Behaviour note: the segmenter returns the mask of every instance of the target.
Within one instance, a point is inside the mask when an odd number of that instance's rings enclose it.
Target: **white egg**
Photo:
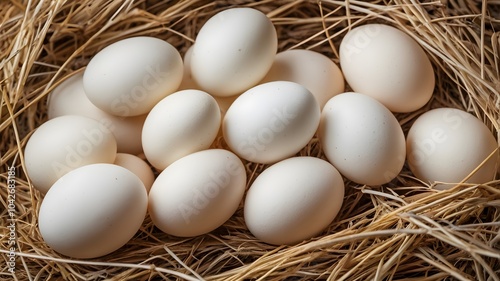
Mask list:
[[[419,116],[411,127],[407,137],[407,156],[409,167],[416,177],[428,183],[433,183],[437,181],[447,183],[457,183],[462,181],[480,165],[498,146],[494,136],[484,123],[471,114],[461,110],[452,108],[441,108],[431,110]],[[485,183],[494,179],[498,157],[498,151],[476,172],[465,182],[471,183]],[[452,187],[453,185],[440,184],[436,188],[443,189]]]
[[[133,37],[118,41],[104,48],[91,59],[84,73],[83,82],[86,95],[92,103],[101,109],[111,114],[121,116],[134,116],[148,113],[155,104],[168,95],[176,91],[181,82],[183,74],[183,63],[179,52],[167,42],[157,38],[149,37]]]
[[[162,170],[175,161],[191,153],[209,148],[217,135],[221,122],[220,110],[214,98],[205,92],[198,90],[183,90],[170,95],[159,102],[151,111],[148,115],[144,124],[142,135],[143,150],[148,161],[158,170]]]
[[[95,258],[111,253],[126,244],[135,234],[143,223],[147,210],[147,194],[142,182],[136,175],[124,168],[113,164],[92,164],[74,170],[66,174],[53,185],[42,201],[38,217],[38,224],[43,240],[54,250],[64,255],[76,258]]]
[[[336,169],[329,162],[313,157],[293,157],[274,164],[262,172],[255,180],[247,192],[244,207],[244,220],[251,233],[264,242],[277,245],[286,244],[294,244],[310,238],[324,230],[336,217],[342,206],[344,194],[344,185],[342,177]]]
[[[179,87],[178,91],[189,89],[196,89],[200,90],[200,88],[193,79],[191,71],[191,55],[193,50],[194,44],[186,51],[184,58],[184,73],[182,82]],[[232,103],[239,95],[234,95],[227,97],[220,97],[214,96],[214,97],[218,104],[221,111],[221,116],[224,116],[226,111]]]
[[[201,88],[197,85],[192,76],[191,69],[191,57],[194,45],[192,45],[187,49],[183,59],[183,76],[182,81],[179,87],[178,86],[178,91],[182,90],[191,89],[199,89]]]
[[[292,156],[297,153],[310,141],[317,130],[320,118],[320,108],[314,96],[303,86],[293,82],[283,81],[275,81],[256,86],[241,94],[230,106],[223,120],[223,136],[231,150],[244,159],[258,163],[273,163]]]
[[[394,115],[384,106],[372,97],[357,93],[342,93],[330,99],[323,109],[319,130],[320,142],[327,158],[340,172],[345,177],[359,184],[374,185],[379,185],[389,182],[399,174],[405,162],[405,139],[402,129]]]
[[[429,59],[418,43],[405,33],[391,26],[382,24],[366,24],[353,29],[346,34],[341,43],[339,50],[341,68],[345,78],[353,91],[371,96],[379,101],[393,112],[410,112],[418,109],[425,105],[431,98],[435,84],[434,72]]]
[[[27,174],[36,189],[40,190],[42,193],[46,193],[53,184],[62,176],[72,170],[85,165],[97,163],[113,163],[115,159],[117,151],[116,141],[110,130],[102,124],[95,120],[88,117],[73,115],[65,115],[48,120],[35,130],[26,144],[24,154]]]
[[[261,82],[262,83],[273,81],[288,81],[295,82],[304,86],[312,93],[317,100],[321,109],[330,98],[340,93],[344,92],[344,78],[340,69],[331,59],[320,53],[303,49],[294,49],[288,50],[278,53],[275,57],[272,67]]]
[[[220,226],[231,217],[238,207],[244,194],[246,183],[246,173],[244,165],[238,157],[229,151],[221,149],[210,149],[191,154],[178,160],[166,168],[156,179],[149,193],[149,213],[153,222],[158,228],[166,233],[177,236],[186,237],[195,236],[210,232]]]
[[[98,121],[111,130],[117,142],[117,148],[118,152],[134,154],[138,154],[142,152],[141,136],[142,128],[146,115],[142,115],[129,117],[121,117],[110,114],[96,107],[87,97],[84,91],[83,84],[83,71],[68,78],[58,86],[49,94],[48,109],[48,118],[50,119],[65,115],[79,115],[89,117]]]
[[[266,74],[270,68],[277,50],[277,35],[273,24],[262,12],[251,8],[231,8],[216,14],[203,25],[196,38],[191,58],[191,70],[194,80],[202,89],[215,96],[230,96],[242,93],[259,82]]]
[[[144,185],[147,191],[149,191],[155,179],[154,173],[148,164],[143,160],[137,156],[131,154],[121,153],[117,153],[114,164],[125,168],[129,170],[135,174],[140,178]]]

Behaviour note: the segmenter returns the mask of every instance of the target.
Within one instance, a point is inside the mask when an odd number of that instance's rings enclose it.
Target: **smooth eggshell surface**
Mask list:
[[[319,130],[320,142],[327,158],[345,177],[359,184],[378,185],[389,182],[399,174],[405,162],[406,149],[404,135],[402,129],[394,115],[378,101],[366,95],[355,93],[342,93],[329,100],[323,110]]]
[[[330,98],[340,93],[344,92],[344,78],[340,69],[333,61],[324,55],[313,51],[302,49],[294,49],[281,52],[276,55],[272,67],[261,82],[262,83],[273,81],[288,81],[295,82],[304,86],[312,93],[317,100],[321,109]]]
[[[191,154],[178,160],[165,169],[156,179],[150,191],[149,198],[149,213],[155,225],[164,232],[175,236],[188,237],[195,236],[210,232],[220,226],[231,217],[238,207],[244,194],[246,183],[246,173],[244,165],[238,157],[229,151],[221,149],[210,149]]]
[[[142,135],[143,150],[148,161],[158,170],[162,170],[178,159],[194,152],[209,148],[217,135],[221,122],[221,114],[217,103],[213,97],[203,91],[197,90],[184,90],[175,93],[165,98],[156,105],[148,115],[144,124]]]
[[[182,82],[179,87],[178,91],[189,89],[200,89],[200,88],[193,79],[191,71],[191,56],[193,49],[194,45],[189,47],[185,54],[184,59],[184,73]],[[214,96],[214,97],[218,104],[221,112],[221,116],[223,117],[231,104],[239,95],[234,95],[226,97],[220,97]]]
[[[256,86],[241,94],[230,106],[223,120],[223,137],[231,149],[242,158],[253,162],[266,164],[276,162],[292,156],[300,151],[311,139],[317,130],[320,118],[320,108],[314,96],[302,85],[287,81],[274,81]]]
[[[183,58],[183,78],[181,83],[179,87],[178,86],[178,91],[182,90],[191,89],[199,89],[201,88],[197,85],[192,76],[191,69],[191,57],[194,45],[191,45],[186,51]]]
[[[408,132],[407,141],[407,156],[409,167],[416,177],[426,182],[432,183],[438,181],[448,183],[457,183],[463,180],[486,159],[496,149],[498,145],[493,135],[486,125],[473,115],[462,110],[451,108],[440,108],[431,110],[418,117]],[[495,154],[474,174],[466,182],[472,183],[484,183],[494,179],[498,157],[498,153]],[[444,189],[453,185],[440,185],[439,188]]]
[[[113,135],[107,127],[95,120],[88,117],[73,115],[65,115],[48,120],[36,129],[27,142],[24,152],[27,174],[36,189],[40,190],[42,193],[46,193],[52,185],[62,176],[68,172],[82,166],[97,163],[113,163],[115,159],[117,151],[116,141]]]
[[[86,95],[92,103],[101,109],[111,114],[121,116],[133,116],[145,114],[158,102],[163,98],[177,90],[181,82],[183,74],[183,63],[179,52],[167,42],[157,38],[140,36],[124,39],[107,46],[95,55],[89,63],[84,73],[83,82]]]
[[[277,35],[273,24],[262,12],[251,8],[231,8],[218,13],[212,17],[203,25],[196,38],[191,58],[191,70],[194,80],[202,89],[215,96],[230,96],[239,94],[255,85],[264,77],[271,66],[277,50]]]
[[[155,179],[154,173],[148,164],[143,160],[137,156],[131,154],[121,153],[117,153],[114,164],[125,168],[129,170],[139,177],[143,183],[147,191],[149,191]]]
[[[247,192],[244,207],[244,219],[248,228],[258,239],[270,244],[280,245],[285,244],[294,244],[310,238],[324,230],[333,220],[337,215],[343,203],[344,191],[344,185],[342,177],[336,169],[329,162],[313,157],[293,157],[274,164],[262,172],[255,180]]]
[[[48,118],[51,119],[59,116],[68,115],[80,115],[92,118],[98,121],[111,130],[117,142],[117,148],[118,152],[137,154],[142,152],[141,134],[146,115],[142,115],[130,117],[121,117],[110,114],[100,109],[90,102],[84,91],[83,84],[83,72],[71,76],[54,89],[49,96],[48,107]]]
[[[371,96],[379,101],[393,112],[409,112],[417,110],[426,104],[431,98],[435,84],[434,72],[429,59],[418,43],[405,33],[391,26],[380,24],[367,24],[355,28],[348,32],[342,40],[339,50],[341,68],[345,78],[353,91]]]
[[[76,258],[94,258],[108,254],[118,249],[127,243],[139,229],[144,220],[147,210],[147,194],[142,182],[136,175],[124,168],[113,164],[92,164],[74,170],[65,175],[55,183],[46,195],[41,204],[38,221],[40,232],[45,242],[54,250],[64,255]]]

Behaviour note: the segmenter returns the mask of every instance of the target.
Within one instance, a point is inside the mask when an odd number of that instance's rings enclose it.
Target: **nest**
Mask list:
[[[47,95],[66,77],[87,64],[92,56],[104,47],[118,40],[132,36],[145,35],[161,38],[174,45],[182,55],[193,42],[200,27],[212,15],[228,7],[247,6],[265,12],[277,28],[280,51],[293,48],[304,48],[323,53],[338,63],[338,48],[341,40],[348,30],[361,24],[377,22],[392,25],[408,34],[419,43],[429,56],[436,74],[436,88],[432,100],[420,111],[397,115],[405,133],[418,115],[432,108],[453,107],[468,111],[479,118],[497,135],[500,124],[500,74],[499,70],[500,34],[500,4],[495,1],[455,0],[429,1],[394,0],[390,1],[256,1],[238,0],[224,1],[85,0],[81,1],[4,1],[0,2],[1,179],[0,238],[3,263],[0,279],[11,280],[285,280],[500,280],[500,180],[480,184],[457,184],[453,189],[440,192],[413,177],[407,166],[396,179],[380,187],[363,186],[346,181],[346,195],[341,212],[322,234],[296,245],[276,247],[260,242],[245,228],[242,205],[229,221],[211,233],[193,238],[180,238],[166,235],[154,227],[149,217],[131,241],[119,250],[101,258],[86,260],[69,259],[56,253],[44,243],[37,226],[37,217],[42,197],[27,180],[23,162],[23,149],[31,133],[47,119],[46,104]],[[299,154],[323,157],[317,138],[313,139]],[[246,162],[249,185],[266,166]],[[15,200],[10,194],[9,184],[15,185]],[[223,140],[218,140],[214,146],[223,146]],[[7,266],[14,259],[15,267]]]

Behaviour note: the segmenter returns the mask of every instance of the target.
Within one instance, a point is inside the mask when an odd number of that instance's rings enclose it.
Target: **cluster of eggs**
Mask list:
[[[262,241],[272,244],[294,244],[318,234],[332,222],[341,208],[344,195],[344,178],[360,184],[377,185],[388,183],[399,174],[406,160],[414,174],[424,181],[460,181],[497,149],[496,141],[487,127],[471,114],[455,109],[436,109],[419,116],[406,138],[393,112],[411,112],[424,106],[431,98],[435,82],[431,63],[417,43],[403,32],[387,25],[370,24],[351,29],[340,45],[341,70],[327,56],[308,50],[290,50],[277,53],[277,33],[272,23],[262,12],[249,8],[232,8],[218,13],[206,22],[183,59],[175,48],[165,41],[151,37],[133,37],[111,44],[95,55],[84,70],[68,78],[54,89],[49,98],[48,120],[35,131],[27,142],[24,154],[27,173],[34,187],[45,194],[39,211],[39,230],[45,242],[56,251],[72,257],[93,258],[113,252],[127,243],[140,228],[147,212],[158,229],[175,236],[189,237],[207,233],[219,227],[233,215],[244,198],[247,185],[246,161],[270,165],[250,184],[244,202],[244,219],[249,231]],[[296,156],[316,134],[328,161],[312,156]],[[496,157],[490,157],[494,161],[489,161],[469,180],[480,182],[491,180],[495,174]],[[213,143],[221,134],[229,149],[214,148]],[[344,77],[354,92],[345,92]]]

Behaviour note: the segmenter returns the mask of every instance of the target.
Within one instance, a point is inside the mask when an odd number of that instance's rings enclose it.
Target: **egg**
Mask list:
[[[138,154],[142,152],[141,134],[146,115],[142,115],[130,117],[121,117],[110,114],[96,107],[87,97],[84,91],[83,84],[83,72],[80,72],[68,78],[55,88],[50,94],[48,100],[48,118],[51,119],[65,115],[80,115],[92,118],[100,122],[110,130],[115,137],[117,144],[117,151],[125,153]]]
[[[184,59],[184,73],[182,82],[178,90],[195,89],[200,89],[200,88],[193,79],[191,71],[191,56],[194,45],[188,48],[185,54]],[[221,111],[221,116],[224,116],[226,111],[232,103],[239,95],[239,94],[226,97],[222,97],[214,96],[215,99]]]
[[[95,163],[113,163],[115,159],[117,151],[116,141],[110,130],[101,123],[88,117],[73,115],[64,115],[47,121],[37,128],[27,141],[24,153],[27,176],[28,176],[35,188],[45,194],[55,182],[62,176],[70,171],[82,166]]]
[[[417,178],[429,183],[441,182],[448,183],[457,183],[462,181],[471,173],[497,149],[498,145],[492,133],[484,123],[471,114],[459,109],[449,108],[437,108],[424,113],[417,118],[409,130],[407,138],[407,158],[410,169]],[[494,179],[498,157],[497,151],[485,164],[466,181],[470,183],[485,183]],[[437,189],[446,189],[452,187],[452,184],[437,184]]]
[[[143,150],[148,161],[158,170],[162,170],[175,161],[191,153],[209,148],[217,135],[221,122],[220,110],[214,98],[207,93],[199,90],[183,90],[170,95],[159,102],[151,111],[148,115],[144,124],[142,135]]]
[[[180,86],[178,87],[178,91],[182,90],[191,89],[199,89],[201,88],[197,85],[192,76],[191,67],[191,57],[193,49],[193,45],[187,49],[183,59],[183,77]]]
[[[288,81],[295,82],[304,86],[312,93],[317,100],[321,109],[330,98],[340,93],[344,92],[344,78],[342,73],[338,66],[328,57],[318,52],[302,49],[293,49],[281,52],[276,55],[272,67],[261,82],[262,83],[273,81]]]
[[[312,138],[317,130],[320,118],[320,108],[314,96],[302,85],[287,81],[274,81],[256,86],[241,94],[230,106],[223,120],[223,136],[231,150],[246,160],[258,163],[268,164],[282,160],[299,152]]]
[[[201,28],[196,38],[191,57],[191,70],[194,81],[205,91],[215,96],[230,96],[239,94],[257,84],[266,74],[270,68],[277,51],[277,35],[274,26],[264,13],[252,8],[231,8],[218,13],[209,19]]]
[[[148,193],[153,183],[155,178],[155,177],[153,172],[147,162],[137,156],[131,154],[121,153],[117,153],[114,164],[125,168],[129,170],[139,177],[143,183]]]
[[[405,162],[406,149],[403,131],[396,118],[386,107],[372,97],[357,93],[342,93],[330,99],[324,107],[318,132],[321,145],[327,158],[340,172],[344,176],[350,180],[360,184],[373,185],[379,185],[389,182],[399,174]]]
[[[344,194],[344,183],[342,177],[335,167],[326,161],[318,158],[307,156],[289,158],[272,165],[257,176],[247,193],[244,205],[244,218],[246,225],[252,234],[262,241],[273,245],[295,244],[310,238],[318,234],[328,226],[338,214],[342,206]]]
[[[156,103],[168,95],[176,91],[182,81],[183,71],[183,64],[182,59],[178,51],[166,41],[152,37],[140,36],[121,40],[109,45],[97,53],[90,61],[84,73],[83,84],[85,92],[89,100],[99,108],[111,114],[121,116],[134,116],[148,113]]]
[[[417,110],[426,104],[431,99],[435,84],[434,72],[430,60],[418,43],[405,33],[391,26],[382,24],[367,24],[352,29],[345,36],[341,42],[339,50],[341,68],[347,82],[353,91],[371,96],[379,101],[393,112],[409,112]]]
[[[56,251],[64,255],[75,258],[96,258],[110,253],[120,248],[128,242],[140,228],[147,212],[147,194],[142,182],[136,175],[124,168],[116,165],[99,163],[83,166],[68,173],[55,182],[41,203],[38,219],[40,233],[46,244]]]
[[[149,213],[154,224],[165,233],[182,237],[190,237],[205,234],[217,228],[230,218],[237,209],[242,199],[246,184],[246,170],[240,159],[230,151],[221,149],[209,149],[190,154],[174,162],[161,173],[154,182],[149,194]]]

